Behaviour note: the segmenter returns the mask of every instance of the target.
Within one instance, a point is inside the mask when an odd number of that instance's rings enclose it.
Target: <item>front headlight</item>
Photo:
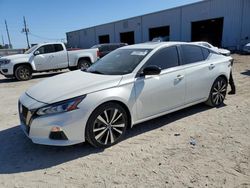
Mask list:
[[[1,59],[0,61],[0,65],[5,65],[10,63],[11,61],[8,59]]]
[[[57,114],[58,113],[67,112],[78,109],[78,106],[81,101],[87,96],[85,95],[83,96],[77,97],[75,98],[60,102],[43,107],[37,110],[36,114],[40,116],[45,115]]]

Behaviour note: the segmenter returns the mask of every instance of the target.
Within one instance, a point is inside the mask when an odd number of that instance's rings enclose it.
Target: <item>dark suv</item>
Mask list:
[[[119,48],[128,45],[125,43],[107,43],[105,44],[99,44],[92,47],[92,49],[94,48],[98,48],[98,56],[101,58],[108,54],[109,53]]]

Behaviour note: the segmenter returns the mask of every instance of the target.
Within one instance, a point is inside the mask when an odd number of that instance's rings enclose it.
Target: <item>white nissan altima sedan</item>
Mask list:
[[[195,104],[205,102],[209,105],[214,107],[222,104],[225,98],[231,67],[232,58],[224,56],[207,48],[197,45],[179,42],[162,42],[156,43],[153,42],[123,47],[114,51],[103,58],[86,70],[79,70],[63,74],[49,78],[28,89],[19,99],[19,111],[22,128],[27,136],[35,143],[49,145],[65,146],[79,143],[87,141],[94,146],[99,147],[108,147],[120,141],[123,137],[127,129],[134,125]]]

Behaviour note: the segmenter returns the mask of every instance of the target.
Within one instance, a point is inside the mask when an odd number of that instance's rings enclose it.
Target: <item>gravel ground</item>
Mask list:
[[[18,126],[19,124],[17,108],[17,101],[22,92],[34,84],[56,74],[39,74],[29,81],[25,82],[18,82],[0,77],[0,187],[118,187],[250,187],[250,65],[250,56],[232,55],[235,59],[234,73],[237,89],[237,94],[226,98],[225,105],[219,108],[210,108],[202,104],[191,107],[141,124],[128,131],[125,140],[114,146],[104,150],[93,148],[86,143],[68,147],[52,147],[33,144],[23,133]],[[195,145],[189,143],[193,138]]]

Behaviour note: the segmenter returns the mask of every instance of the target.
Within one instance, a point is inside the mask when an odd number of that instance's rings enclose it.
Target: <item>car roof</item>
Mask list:
[[[126,43],[104,43],[95,45],[93,46],[105,46],[118,45],[126,45]]]
[[[46,42],[42,43],[39,43],[37,44],[38,46],[45,45],[58,44],[64,44],[61,42]]]
[[[185,42],[145,42],[147,43],[143,43],[131,45],[129,45],[121,48],[124,49],[153,49],[163,46],[169,46],[181,44],[189,44]]]

